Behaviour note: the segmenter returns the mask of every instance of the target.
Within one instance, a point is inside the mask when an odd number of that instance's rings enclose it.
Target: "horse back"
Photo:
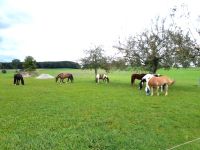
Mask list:
[[[159,77],[153,77],[149,80],[148,85],[151,87],[161,86],[167,84],[168,84],[168,83],[167,79]]]
[[[160,78],[162,78],[166,80],[168,85],[170,85],[174,84],[175,80],[173,80],[166,76],[160,76]]]

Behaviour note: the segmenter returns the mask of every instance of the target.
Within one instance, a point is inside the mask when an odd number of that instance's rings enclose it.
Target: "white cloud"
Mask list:
[[[142,30],[147,27],[151,19],[158,15],[166,15],[175,4],[188,3],[184,1],[172,0],[165,1],[155,0],[109,0],[32,0],[8,0],[3,3],[0,3],[0,14],[2,14],[0,18],[6,14],[14,12],[18,12],[26,14],[19,19],[19,24],[9,22],[13,24],[8,28],[4,29],[0,29],[0,35],[5,39],[10,39],[10,43],[15,43],[12,47],[7,43],[1,43],[3,48],[0,52],[5,55],[11,55],[22,60],[29,55],[33,56],[38,61],[61,60],[70,60],[75,61],[79,59],[83,56],[83,50],[90,48],[93,45],[103,45],[105,50],[110,53],[112,51],[112,47],[119,38],[123,39],[131,34],[133,34]],[[189,1],[194,5],[195,1]]]

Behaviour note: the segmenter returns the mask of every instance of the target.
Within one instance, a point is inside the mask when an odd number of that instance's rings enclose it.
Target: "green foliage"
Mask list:
[[[80,65],[78,63],[70,61],[48,61],[46,62],[37,62],[37,67],[40,68],[67,68],[80,69]]]
[[[2,69],[2,73],[4,73],[4,74],[8,72],[4,69]]]
[[[200,52],[199,45],[197,37],[193,35],[192,31],[198,30],[196,29],[192,29],[190,17],[190,13],[188,10],[187,6],[183,4],[180,9],[176,7],[171,10],[169,16],[165,17],[159,16],[152,20],[150,27],[138,34],[131,36],[127,39],[125,43],[119,42],[119,46],[115,46],[118,50],[124,54],[124,57],[129,65],[136,67],[143,67],[143,66],[149,70],[149,72],[156,73],[160,66],[165,68],[174,67],[182,67],[187,68],[193,65],[198,66],[199,62],[198,60],[200,57]],[[185,26],[179,23],[185,21]]]
[[[167,75],[176,80],[175,84],[169,88],[169,96],[162,95],[150,97],[145,95],[144,90],[138,91],[137,85],[139,82],[137,79],[135,87],[130,87],[130,78],[133,71],[114,71],[109,74],[110,80],[109,84],[100,83],[96,84],[93,79],[93,72],[89,70],[46,69],[38,70],[41,73],[47,73],[55,76],[59,73],[65,71],[73,73],[75,81],[74,83],[60,84],[56,84],[54,79],[39,80],[34,78],[25,78],[26,86],[12,86],[14,70],[9,70],[6,75],[0,74],[0,87],[1,91],[0,102],[0,145],[1,149],[69,149],[140,149],[144,150],[167,149],[179,144],[198,138],[200,134],[199,124],[200,110],[200,99],[198,83],[200,71],[199,69],[173,69],[169,71],[163,70],[158,70],[159,74]],[[180,147],[180,149],[200,149],[199,140]]]
[[[21,63],[19,59],[13,59],[11,63],[13,68],[13,69],[17,69],[21,68],[20,65],[21,67]]]
[[[28,71],[34,71],[36,68],[36,60],[31,56],[26,56],[26,57],[23,64],[25,70]]]
[[[110,69],[110,67],[108,62],[108,58],[105,56],[104,55],[104,50],[99,46],[97,47],[93,48],[95,49],[86,50],[85,53],[87,56],[81,59],[82,67],[84,69],[94,69],[95,71],[95,75],[97,74],[97,70],[101,68],[101,69],[105,69],[108,73]]]

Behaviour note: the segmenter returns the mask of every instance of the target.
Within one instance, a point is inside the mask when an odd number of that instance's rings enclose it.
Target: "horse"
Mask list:
[[[164,88],[165,92],[165,96],[169,95],[168,94],[168,86],[174,84],[175,80],[172,80],[166,76],[150,76],[149,74],[149,78],[147,77],[146,87],[145,91],[147,92],[145,93],[150,92],[152,97],[154,93],[154,88],[156,89],[157,95],[158,97],[159,95],[159,88],[161,88],[161,92],[162,92]]]
[[[144,82],[146,82],[146,86],[145,89],[146,95],[150,95],[150,88],[148,84],[149,80],[153,77],[158,77],[162,75],[158,74],[146,74],[141,80],[141,82],[139,84],[139,90],[141,90],[144,84]],[[163,86],[159,86],[161,87],[161,92],[163,90]]]
[[[135,80],[135,79],[142,80],[142,78],[147,74],[132,74],[131,77],[131,84],[133,87]]]
[[[148,84],[147,84],[149,80],[153,77],[158,77],[162,75],[158,74],[145,74],[147,75],[143,76],[139,84],[139,89],[141,90],[143,86],[144,82],[146,82],[146,86],[148,86]]]
[[[70,73],[61,73],[56,76],[56,81],[57,83],[58,79],[60,79],[60,83],[63,82],[61,83],[65,83],[64,80],[65,79],[67,78],[67,82],[69,82],[70,79],[71,83],[74,81],[73,75]]]
[[[20,83],[21,80],[21,84],[24,85],[24,81],[23,76],[19,73],[15,74],[14,75],[14,85],[19,85]]]
[[[96,83],[99,83],[99,80],[102,79],[103,81],[104,82],[109,83],[109,77],[105,74],[97,74],[96,77]]]

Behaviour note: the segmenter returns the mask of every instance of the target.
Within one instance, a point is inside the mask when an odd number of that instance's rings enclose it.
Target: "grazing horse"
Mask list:
[[[162,75],[158,74],[145,74],[147,75],[143,76],[139,84],[139,89],[141,90],[143,86],[144,82],[146,82],[146,86],[148,86],[148,84],[147,84],[149,80],[153,77],[158,77]]]
[[[65,83],[64,80],[65,79],[67,78],[67,82],[69,82],[70,79],[71,83],[72,83],[74,79],[72,74],[70,73],[61,73],[59,74],[58,74],[56,78],[56,83],[58,80],[59,79],[60,79],[60,83],[63,82],[61,83]]]
[[[102,81],[103,79],[103,82],[109,83],[109,79],[107,75],[105,74],[97,74],[96,77],[96,83],[99,83],[100,78]]]
[[[143,77],[142,78],[139,84],[139,90],[141,90],[144,84],[144,82],[146,82],[146,86],[145,89],[146,95],[149,95],[150,93],[150,89],[148,85],[148,81],[153,77],[154,77],[154,74],[147,74]]]
[[[145,81],[146,83],[146,85],[145,89],[146,95],[150,95],[150,88],[148,84],[149,80],[153,77],[159,77],[162,75],[158,74],[146,74],[142,79],[140,83],[139,84],[139,89],[141,90],[144,84]],[[164,86],[159,86],[161,87],[161,91],[162,91]]]
[[[133,87],[135,80],[135,79],[142,80],[142,78],[147,74],[132,74],[131,77],[131,84]]]
[[[20,83],[21,80],[21,84],[24,85],[24,81],[23,76],[19,73],[15,74],[14,75],[14,85],[19,85]]]
[[[175,81],[170,79],[169,78],[165,76],[160,76],[162,77],[152,77],[148,82],[148,84],[151,94],[152,97],[154,93],[153,89],[154,90],[155,87],[157,94],[158,97],[159,95],[159,88],[162,87],[161,90],[164,86],[165,92],[165,96],[169,95],[168,94],[168,86],[173,84]]]

